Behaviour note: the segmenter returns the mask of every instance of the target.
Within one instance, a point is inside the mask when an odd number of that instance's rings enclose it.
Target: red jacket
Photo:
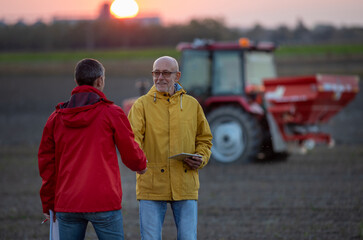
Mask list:
[[[108,100],[102,92],[90,86],[80,86],[73,89],[70,101],[58,104],[55,111],[50,116],[45,126],[40,144],[38,156],[39,172],[43,180],[40,192],[44,213],[49,213],[49,209],[59,212],[95,212],[116,210],[121,209],[122,192],[119,165],[115,145],[116,145],[120,153],[122,161],[127,167],[134,171],[144,170],[146,166],[146,157],[135,141],[129,122],[122,109]]]

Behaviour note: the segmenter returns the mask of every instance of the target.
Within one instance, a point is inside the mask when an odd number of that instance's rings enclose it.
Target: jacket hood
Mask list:
[[[101,104],[107,103],[108,104],[112,104],[113,102],[108,100],[104,94],[104,93],[95,88],[91,86],[86,85],[82,85],[77,87],[73,89],[71,97],[69,101],[63,103],[59,103],[56,107],[56,112],[61,114],[61,119],[65,126],[73,128],[80,128],[88,126],[96,117],[100,112],[103,108],[96,108]]]

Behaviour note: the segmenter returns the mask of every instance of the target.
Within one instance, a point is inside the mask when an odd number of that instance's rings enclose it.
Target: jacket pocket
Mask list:
[[[140,191],[147,191],[145,192],[151,191],[154,193],[164,193],[167,191],[168,187],[169,180],[168,176],[167,167],[166,165],[147,165],[147,170],[145,174],[141,175],[138,174],[137,177],[138,185],[140,189]]]
[[[152,172],[150,168],[148,168],[146,172],[147,173],[141,174],[143,175],[137,174],[137,188],[138,192],[142,193],[144,192],[151,191],[152,189],[153,181]]]
[[[153,193],[161,194],[161,195],[169,193],[170,189],[170,182],[168,169],[166,165],[156,165],[152,167],[153,177]]]
[[[199,175],[197,170],[192,170],[186,169],[185,171],[184,169],[184,174],[183,189],[186,194],[191,194],[199,190],[200,185],[199,180]]]

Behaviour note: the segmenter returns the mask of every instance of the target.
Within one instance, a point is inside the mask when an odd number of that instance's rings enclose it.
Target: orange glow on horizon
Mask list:
[[[139,12],[139,8],[137,2],[134,0],[116,0],[111,4],[110,9],[110,11],[113,16],[120,19],[123,18],[131,18],[135,17],[138,13]]]

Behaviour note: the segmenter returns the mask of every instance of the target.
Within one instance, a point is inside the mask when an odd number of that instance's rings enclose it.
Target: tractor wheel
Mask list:
[[[212,155],[211,159],[223,163],[228,163],[241,162],[246,163],[255,160],[261,146],[262,140],[261,126],[259,124],[256,118],[237,107],[228,106],[219,108],[209,113],[207,117],[213,137]]]

